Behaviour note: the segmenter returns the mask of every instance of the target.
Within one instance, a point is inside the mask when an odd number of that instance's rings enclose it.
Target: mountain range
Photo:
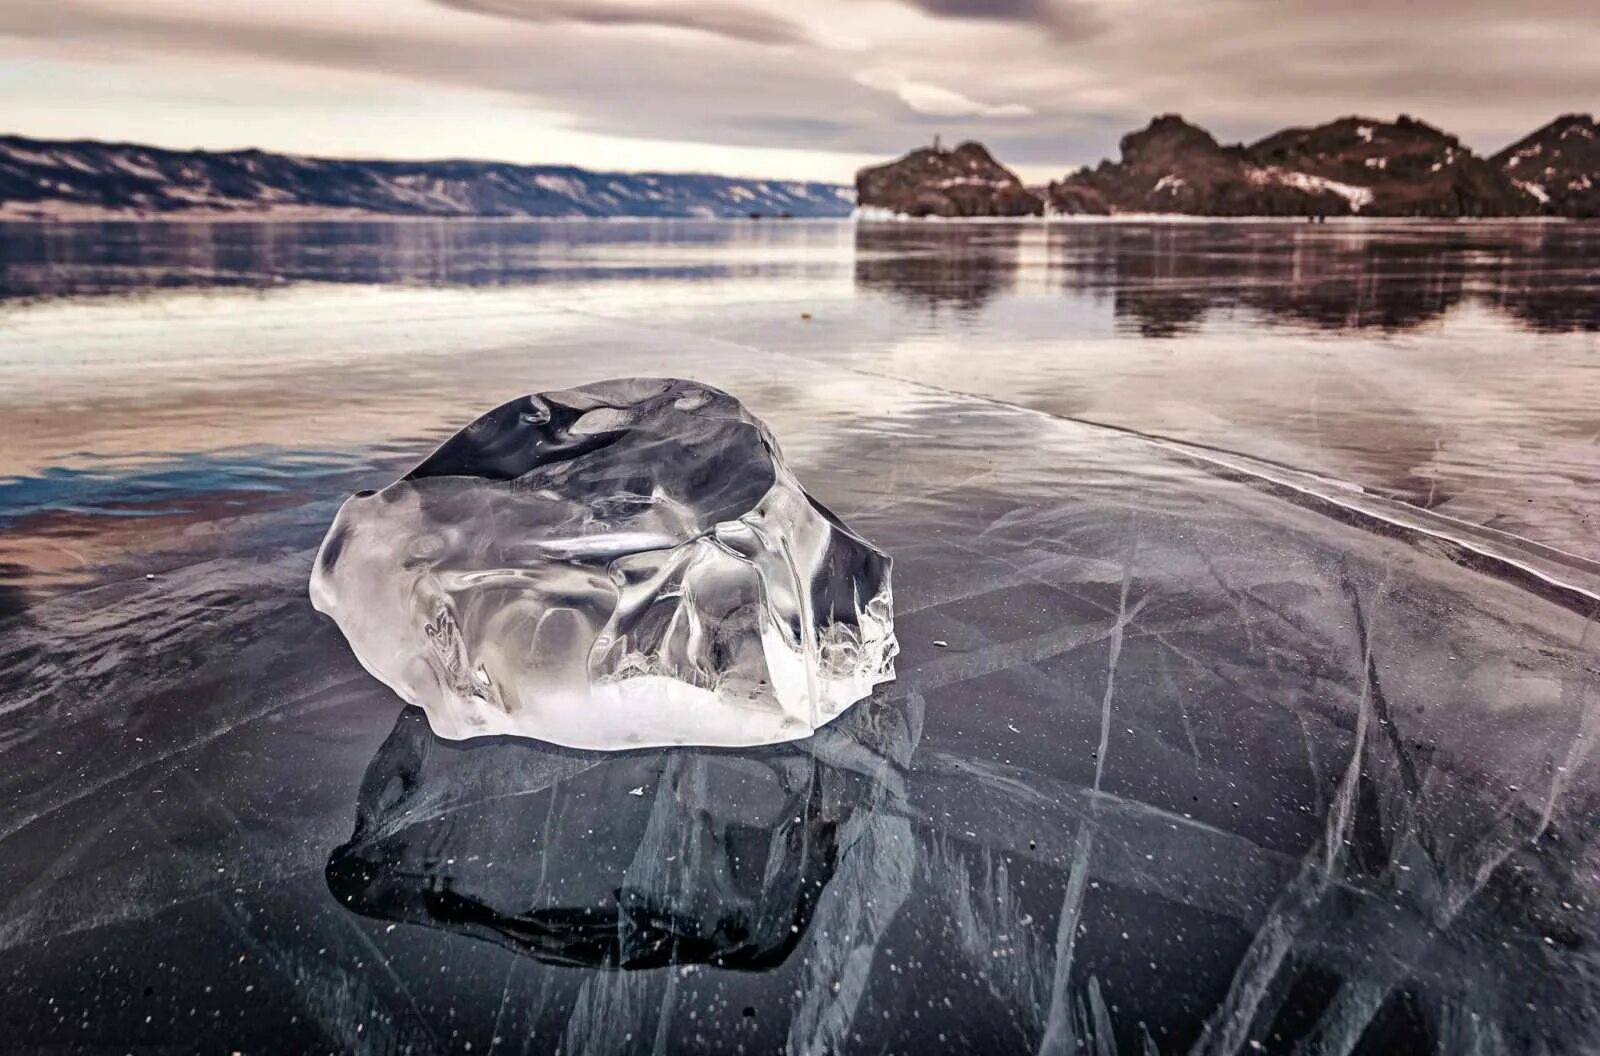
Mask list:
[[[866,211],[919,216],[988,216],[1155,213],[1232,217],[1246,216],[1511,217],[1546,215],[1572,217],[1600,217],[1600,129],[1589,115],[1565,115],[1487,159],[1477,156],[1454,136],[1404,114],[1392,122],[1351,116],[1313,127],[1287,129],[1252,144],[1223,145],[1204,129],[1170,113],[1121,138],[1119,161],[1105,161],[1039,188],[1027,188],[979,144],[966,142],[953,150],[921,149],[888,164],[863,169],[857,177],[858,203]]]
[[[697,174],[597,172],[569,166],[534,166],[470,160],[423,161],[337,160],[247,150],[226,152],[182,151],[91,141],[48,141],[0,135],[0,218],[219,216],[367,216],[604,218],[608,217],[711,218],[760,216],[847,217],[855,199],[849,187],[817,182],[756,180]]]
[[[918,149],[895,161],[860,170],[854,188],[818,182],[743,179],[703,174],[597,172],[575,167],[464,160],[416,161],[329,159],[258,151],[179,151],[137,145],[0,136],[0,219],[217,216],[318,217],[378,216],[605,218],[845,217],[852,213],[950,217],[1161,213],[1211,216],[1600,217],[1600,127],[1590,115],[1566,114],[1487,158],[1476,155],[1453,135],[1404,114],[1391,122],[1353,116],[1275,133],[1251,144],[1222,145],[1206,130],[1170,113],[1121,138],[1119,159],[1074,172],[1043,187],[1029,187],[978,143]]]

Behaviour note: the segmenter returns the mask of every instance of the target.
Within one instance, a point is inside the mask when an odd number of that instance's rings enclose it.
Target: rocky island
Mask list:
[[[1121,141],[1121,160],[1076,173],[1050,186],[1048,196],[1056,212],[1144,212],[1231,216],[1335,216],[1340,215],[1453,217],[1518,216],[1536,213],[1538,204],[1488,161],[1475,156],[1455,137],[1403,115],[1393,123],[1349,116],[1317,127],[1284,130],[1250,145],[1220,145],[1211,134],[1176,115],[1164,115]]]
[[[859,170],[856,180],[858,206],[870,216],[875,213],[919,217],[1010,217],[1043,215],[1045,207],[1041,197],[1026,188],[1016,174],[997,162],[983,145],[969,141],[947,151],[936,142],[933,147],[916,150],[893,162]]]
[[[1570,114],[1561,117],[1495,154],[1491,160],[1520,189],[1535,199],[1546,213],[1576,218],[1600,218],[1600,125],[1588,114]]]
[[[1350,115],[1315,127],[1286,129],[1251,144],[1220,144],[1211,133],[1171,113],[1121,138],[1119,159],[1078,171],[1031,192],[980,145],[970,142],[953,151],[919,150],[889,164],[861,170],[856,184],[862,215],[970,216],[1168,214],[1226,217],[1345,217],[1501,218],[1546,215],[1576,217],[1600,215],[1600,142],[1593,119],[1584,114],[1563,117],[1488,159],[1476,155],[1455,136],[1404,114],[1392,122]]]

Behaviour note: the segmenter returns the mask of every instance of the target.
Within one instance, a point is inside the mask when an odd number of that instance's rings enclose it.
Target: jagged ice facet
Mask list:
[[[317,556],[309,590],[315,608],[334,617],[361,663],[408,702],[423,707],[436,734],[453,739],[512,733],[579,748],[610,750],[669,744],[745,746],[803,738],[891,678],[895,653],[889,557],[866,543],[805,492],[785,463],[770,431],[729,394],[699,383],[669,379],[619,379],[516,399],[475,420],[394,485],[351,497],[340,510]]]

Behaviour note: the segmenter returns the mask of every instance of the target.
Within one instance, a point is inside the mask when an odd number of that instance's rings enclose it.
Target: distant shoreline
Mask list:
[[[495,216],[312,212],[303,213],[189,212],[146,214],[115,212],[75,212],[50,215],[35,213],[9,213],[0,207],[0,225],[148,224],[153,225],[196,224],[289,224],[324,223],[447,224],[451,225],[602,224],[652,223],[656,224],[831,225],[1080,226],[1135,224],[1205,225],[1210,224],[1265,224],[1303,226],[1375,226],[1489,224],[1535,225],[1600,224],[1600,220],[1545,215],[1512,217],[1332,216],[1313,222],[1311,218],[1279,215],[1233,216],[1169,213],[1072,214],[1014,217],[981,216],[951,217],[870,214],[839,217],[664,217],[644,215],[586,216]]]
[[[854,221],[850,216],[820,217],[745,217],[723,216],[700,217],[635,215],[575,216],[421,215],[417,214],[315,211],[303,213],[278,212],[206,211],[155,213],[133,213],[109,211],[64,212],[59,214],[10,213],[0,206],[0,224],[73,224],[96,223],[154,224],[205,223],[252,223],[267,224],[372,222],[411,224],[533,224],[607,224],[644,222],[677,224],[694,223],[782,224],[849,223]]]
[[[428,215],[330,210],[211,211],[203,210],[150,213],[88,209],[11,211],[0,202],[0,224],[54,225],[111,223],[126,224],[272,224],[318,223],[477,224],[587,224],[660,223],[760,224],[985,225],[1242,224],[1395,226],[1409,224],[1600,224],[1600,220],[1551,215],[1489,217],[1387,216],[1337,215],[1313,219],[1307,216],[1269,215],[1225,216],[1184,213],[1133,212],[1108,214],[1064,213],[1024,216],[918,216],[859,209],[847,216],[653,216],[648,214],[593,216]]]
[[[1359,214],[1322,217],[1314,222],[1310,217],[1278,215],[1228,216],[1178,213],[1118,213],[1114,214],[1052,213],[1034,216],[1001,217],[997,216],[949,217],[870,213],[862,216],[860,211],[849,219],[856,223],[889,224],[943,224],[968,225],[987,224],[1026,225],[1098,225],[1127,223],[1216,224],[1241,223],[1263,224],[1267,223],[1302,226],[1343,225],[1463,224],[1541,224],[1600,223],[1594,220],[1550,215],[1499,217],[1365,216]]]

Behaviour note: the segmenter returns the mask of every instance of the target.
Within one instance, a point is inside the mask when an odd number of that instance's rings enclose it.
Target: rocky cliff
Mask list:
[[[1581,218],[1600,218],[1600,126],[1589,114],[1570,114],[1561,117],[1504,149],[1490,159],[1506,177],[1538,202],[1542,213]]]
[[[893,162],[860,170],[856,179],[858,205],[864,210],[917,217],[1007,217],[1041,215],[1045,209],[1042,200],[1024,186],[1015,173],[999,164],[981,144],[967,141],[951,151],[935,147],[916,150]]]
[[[1537,211],[1537,202],[1494,164],[1474,155],[1453,136],[1404,115],[1392,123],[1352,116],[1311,128],[1286,129],[1251,145],[1222,146],[1207,132],[1175,115],[1164,115],[1121,141],[1121,160],[1076,173],[1050,185],[1046,195],[1054,212],[1144,212],[1231,216],[1336,215],[1462,217],[1524,216]]]
[[[1350,116],[1314,128],[1285,130],[1246,148],[1254,163],[1269,169],[1358,188],[1359,202],[1352,197],[1352,210],[1370,216],[1503,217],[1528,215],[1536,211],[1531,199],[1490,162],[1475,155],[1454,136],[1404,115],[1391,123]]]
[[[1082,171],[1050,185],[1047,192],[1052,210],[1062,213],[1146,212],[1238,216],[1316,215],[1350,211],[1345,189],[1321,181],[1285,178],[1254,164],[1242,146],[1222,146],[1209,133],[1173,114],[1155,118],[1147,128],[1125,135],[1120,144],[1121,162],[1103,162],[1095,169]]]
[[[849,215],[854,203],[848,187],[822,183],[742,179],[698,174],[605,173],[564,166],[529,166],[477,161],[365,161],[322,159],[249,150],[233,152],[175,151],[132,145],[0,137],[0,217],[137,217],[189,215],[515,217],[724,217],[765,216],[840,217]]]

